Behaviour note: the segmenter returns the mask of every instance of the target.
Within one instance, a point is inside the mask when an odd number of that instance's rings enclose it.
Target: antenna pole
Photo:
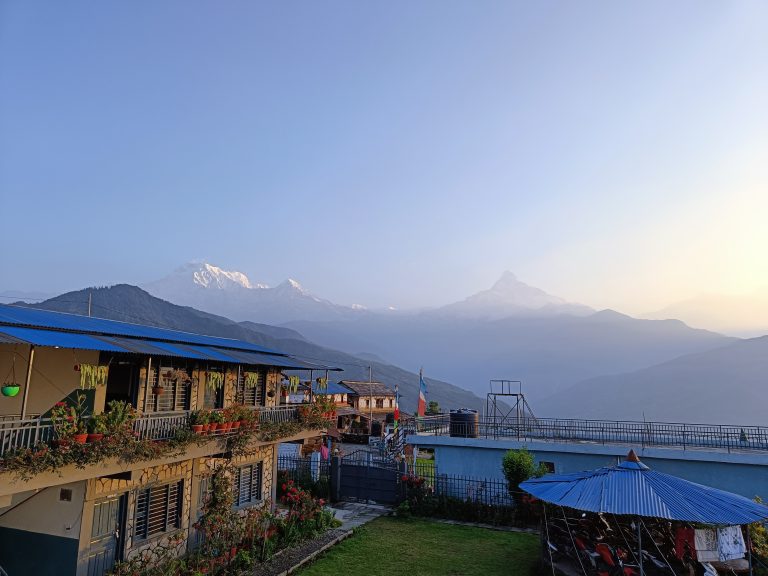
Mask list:
[[[92,293],[93,292],[89,291],[88,300],[88,317],[91,317],[92,297]]]

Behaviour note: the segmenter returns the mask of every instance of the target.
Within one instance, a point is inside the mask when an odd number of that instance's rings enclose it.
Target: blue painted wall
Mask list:
[[[662,448],[635,449],[644,463],[656,470],[684,478],[691,481],[736,493],[752,499],[757,495],[768,501],[768,454],[752,453],[730,453],[719,451],[666,449]],[[510,441],[424,436],[410,436],[408,441],[422,447],[434,449],[437,473],[503,480],[501,464],[504,453],[510,448],[520,448],[524,444]],[[608,446],[588,444],[529,443],[526,447],[532,452],[537,462],[546,461],[554,463],[556,473],[568,473],[614,465],[624,459],[630,447],[625,446]]]
[[[10,576],[75,576],[78,551],[78,540],[25,531],[0,526],[0,564]]]

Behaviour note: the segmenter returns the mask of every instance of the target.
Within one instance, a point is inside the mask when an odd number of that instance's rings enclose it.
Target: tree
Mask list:
[[[508,484],[508,489],[514,501],[519,504],[521,498],[521,492],[519,484],[533,477],[540,477],[547,473],[546,467],[541,463],[536,466],[533,455],[524,447],[517,450],[512,449],[507,451],[504,456],[502,462],[502,469]]]
[[[438,402],[433,400],[429,402],[426,410],[426,414],[429,415],[436,415],[440,413],[440,408]]]

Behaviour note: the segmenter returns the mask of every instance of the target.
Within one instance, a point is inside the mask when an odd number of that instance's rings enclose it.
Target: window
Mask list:
[[[262,500],[262,490],[263,462],[252,464],[236,468],[233,480],[234,507],[241,507],[257,503]]]
[[[253,371],[246,371],[257,375],[258,380],[256,386],[245,387],[245,371],[241,371],[237,388],[238,392],[238,396],[237,400],[248,406],[265,406],[265,382],[266,380],[264,371]]]
[[[539,463],[544,466],[548,473],[554,473],[555,471],[555,466],[554,462],[543,461]]]
[[[384,399],[382,398],[378,398],[380,399],[376,399],[376,408],[384,408]]]
[[[136,543],[154,536],[180,528],[183,491],[183,480],[179,482],[143,489],[137,493],[133,536]]]
[[[213,389],[206,383],[204,397],[204,408],[211,409],[224,408],[224,395],[225,385],[223,385],[219,388]],[[215,370],[208,370],[212,372]]]
[[[175,368],[166,366],[151,371],[149,386],[151,395],[149,404],[152,410],[157,411],[181,411],[189,409],[189,393],[191,385],[189,382],[181,382],[171,378],[170,375]],[[159,386],[162,387],[162,392],[157,395],[151,390],[156,388],[158,384],[158,371],[159,373]]]

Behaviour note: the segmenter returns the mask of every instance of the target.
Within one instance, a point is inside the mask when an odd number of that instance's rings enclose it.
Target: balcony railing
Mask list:
[[[299,420],[299,407],[302,405],[282,405],[284,406],[266,407],[261,407],[256,409],[259,413],[259,422],[279,423],[288,422],[294,422]]]
[[[651,422],[564,419],[544,418],[478,418],[477,422],[451,420],[449,414],[436,416],[418,418],[415,424],[415,434],[492,439],[511,439],[523,441],[537,441],[596,444],[616,444],[647,447],[674,447],[684,449],[696,448],[701,449],[711,448],[733,450],[768,451],[768,427]]]
[[[0,416],[0,458],[13,449],[31,448],[41,442],[48,442],[54,439],[54,434],[51,420],[47,418],[28,418],[23,420],[14,415]],[[178,429],[188,428],[190,411],[165,412],[146,413],[134,422],[134,431],[137,437],[144,440],[155,440],[159,441],[172,439]],[[278,423],[299,421],[299,404],[288,406],[264,407],[254,408],[258,413],[258,420],[262,423]],[[219,432],[214,435],[223,435],[230,432]]]
[[[0,421],[0,458],[6,453],[16,449],[33,447],[40,442],[47,442],[53,439],[53,429],[50,419],[39,418],[34,418],[10,420],[4,420]]]

